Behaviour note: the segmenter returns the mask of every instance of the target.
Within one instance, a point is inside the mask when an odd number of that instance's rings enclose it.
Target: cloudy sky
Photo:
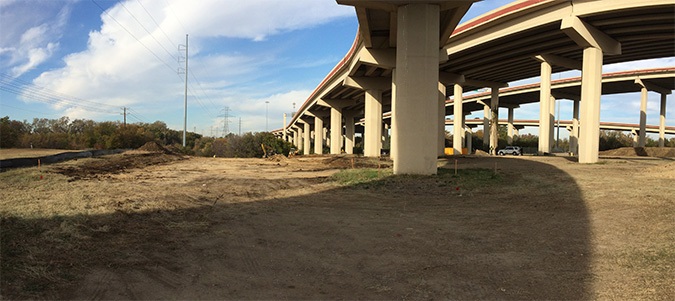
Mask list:
[[[237,133],[241,127],[241,132],[270,130],[282,127],[282,114],[300,105],[323,78],[347,52],[353,42],[358,24],[353,8],[337,5],[334,0],[130,0],[124,1],[102,0],[0,0],[0,115],[17,120],[31,120],[35,117],[54,118],[65,116],[98,120],[122,120],[123,107],[129,108],[128,122],[146,122],[163,121],[175,129],[182,129],[184,84],[184,45],[188,33],[188,128],[207,135],[221,135],[227,113],[229,131]],[[602,121],[639,122],[639,93],[603,98]],[[474,5],[465,19],[471,18],[510,2],[506,0],[487,0]],[[658,95],[650,93],[648,123],[658,123]],[[538,118],[538,106],[525,107],[517,111],[517,118]],[[640,62],[640,68],[675,65],[674,60]],[[667,125],[675,125],[675,103],[669,99]],[[632,69],[636,64],[605,66],[604,72]],[[571,103],[563,103],[561,115],[571,115]]]

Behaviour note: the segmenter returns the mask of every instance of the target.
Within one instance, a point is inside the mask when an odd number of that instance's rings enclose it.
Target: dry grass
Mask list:
[[[0,149],[0,160],[15,158],[26,158],[47,156],[65,152],[75,151],[73,150],[51,149],[17,149],[11,148],[13,149]]]
[[[675,294],[671,279],[675,279],[675,190],[672,160],[605,160],[602,164],[584,165],[553,157],[507,158],[469,157],[459,159],[459,176],[455,176],[451,165],[441,160],[439,176],[391,176],[390,168],[336,171],[329,168],[332,161],[321,157],[278,161],[195,158],[178,161],[163,156],[157,165],[138,167],[137,163],[149,161],[143,153],[133,157],[121,155],[59,163],[43,168],[16,169],[0,174],[1,299],[164,299],[257,299],[340,298],[373,299],[600,299],[667,300]],[[106,166],[132,166],[113,174]],[[87,167],[98,167],[99,173],[76,173]]]

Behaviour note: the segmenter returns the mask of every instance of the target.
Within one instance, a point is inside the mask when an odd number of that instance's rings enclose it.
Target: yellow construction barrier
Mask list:
[[[451,147],[446,147],[444,150],[445,155],[451,156],[449,155],[454,155],[454,149]],[[468,154],[468,149],[466,148],[462,148],[462,154]]]

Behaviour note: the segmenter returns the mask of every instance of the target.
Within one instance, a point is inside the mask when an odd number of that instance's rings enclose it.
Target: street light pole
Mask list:
[[[269,101],[265,101],[266,105],[266,129],[265,127],[267,133],[268,129],[268,109]]]

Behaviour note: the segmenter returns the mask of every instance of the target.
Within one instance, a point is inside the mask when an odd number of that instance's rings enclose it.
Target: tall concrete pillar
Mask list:
[[[382,91],[370,89],[365,91],[365,111],[364,150],[364,156],[371,157],[376,157],[380,156],[381,150],[382,124]]]
[[[438,90],[439,72],[438,74],[440,41],[440,8],[438,4],[412,3],[397,7],[396,89],[395,102],[393,102],[393,125],[397,134],[393,147],[397,149],[393,156],[394,165],[393,170],[395,174],[433,174],[437,173]]]
[[[311,142],[311,133],[310,124],[306,122],[304,123],[303,136],[303,153],[304,155],[308,155],[310,154]]]
[[[643,148],[646,144],[646,123],[647,115],[646,115],[648,96],[648,92],[647,88],[643,86],[641,89],[641,101],[640,110],[639,129],[638,146]]]
[[[490,119],[490,155],[496,155],[498,147],[498,131],[499,123],[498,125],[499,113],[499,87],[491,87],[491,99],[490,108],[491,112]]]
[[[345,122],[345,153],[349,154],[353,154],[354,143],[355,139],[355,125],[354,120],[355,116],[355,112],[351,111],[343,111]]]
[[[283,113],[283,140],[286,141],[287,141],[287,122],[286,117],[287,119],[287,114],[285,113]]]
[[[594,163],[598,162],[599,144],[600,118],[600,104],[602,89],[602,75],[603,53],[601,49],[593,47],[587,47],[583,51],[582,83],[580,113],[580,122],[581,124],[579,136],[579,163]]]
[[[462,134],[464,125],[462,121],[464,116],[463,111],[463,107],[462,103],[463,99],[463,89],[461,85],[455,84],[454,86],[453,107],[454,111],[453,112],[453,154],[457,155],[461,154],[462,148]]]
[[[465,134],[466,132],[466,135],[465,144],[468,150],[468,154],[471,154],[472,150],[472,131],[470,127],[466,127]]]
[[[508,110],[508,116],[507,135],[507,141],[509,145],[513,145],[514,129],[514,124],[513,126],[514,120],[514,107],[509,107]]]
[[[550,97],[549,108],[549,136],[548,134],[549,140],[549,145],[551,149],[556,145],[555,142],[555,137],[554,132],[555,134],[555,120],[556,98],[553,96]]]
[[[298,133],[302,130],[301,129],[297,129],[293,131],[293,143],[296,148],[297,149],[298,149],[300,145],[298,141],[299,137],[302,135]]]
[[[389,129],[389,125],[385,123],[383,123],[382,128],[382,147],[383,149],[386,148],[390,150],[391,149],[391,145]]]
[[[547,61],[541,62],[540,92],[540,110],[539,131],[538,154],[551,153],[550,143],[552,127],[550,114],[551,110],[550,108],[551,90],[551,79],[552,67]]]
[[[489,150],[490,145],[490,141],[489,137],[490,133],[490,119],[491,113],[490,106],[486,105],[484,105],[483,110],[483,116],[484,114],[483,121],[483,148]]]
[[[330,133],[330,154],[340,154],[342,145],[342,109],[338,107],[331,106]]]
[[[578,155],[578,148],[579,126],[579,101],[574,99],[573,104],[572,130],[570,134],[569,141],[570,151],[574,156]]]
[[[446,91],[446,87],[443,83],[439,82],[438,87],[439,104],[438,111],[438,151],[437,155],[440,157],[445,155],[445,111]]]
[[[666,110],[666,106],[667,94],[661,93],[660,109],[660,113],[659,134],[659,147],[664,147],[665,145],[665,128]]]
[[[390,151],[390,157],[392,160],[397,157],[397,151],[398,147],[394,147],[398,145],[397,140],[398,137],[394,121],[396,112],[392,109],[396,106],[396,97],[397,93],[396,84],[397,78],[396,73],[396,67],[392,71],[392,81],[391,109],[392,107],[391,114],[391,119],[390,126],[391,130]]]
[[[580,112],[579,153],[579,163],[594,163],[598,162],[600,122],[600,106],[602,90],[602,68],[604,56],[604,52],[610,55],[621,55],[621,43],[617,41],[600,30],[588,24],[576,16],[571,15],[563,18],[560,29],[579,46],[583,48],[582,77]]]
[[[323,124],[323,120],[320,118],[315,116],[314,119],[314,131],[315,135],[314,140],[314,153],[317,154],[323,154],[324,129]]]

